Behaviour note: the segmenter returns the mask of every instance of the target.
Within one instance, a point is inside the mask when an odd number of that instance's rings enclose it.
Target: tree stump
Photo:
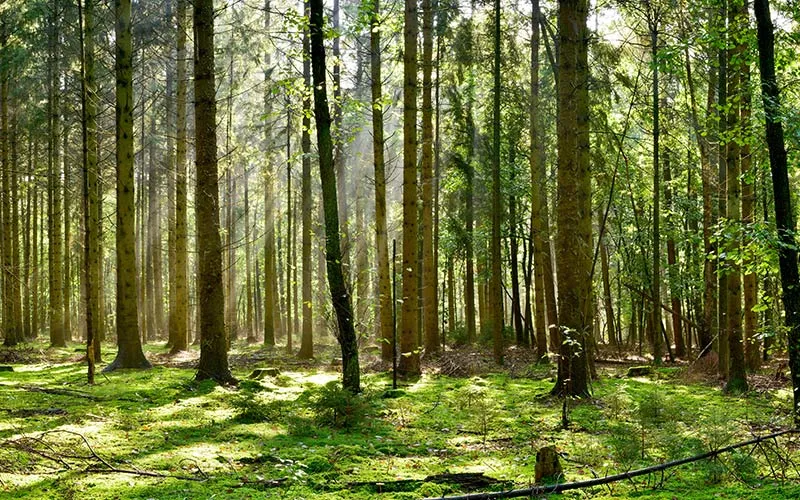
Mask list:
[[[535,481],[538,485],[543,482],[557,482],[563,479],[563,471],[555,447],[551,446],[547,446],[539,449],[536,456],[535,473]]]
[[[630,367],[627,372],[627,377],[638,377],[652,375],[653,373],[653,367],[645,365],[643,366],[638,366]]]

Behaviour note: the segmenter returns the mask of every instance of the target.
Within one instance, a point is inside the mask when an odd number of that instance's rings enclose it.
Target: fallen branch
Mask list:
[[[566,491],[598,486],[666,470],[670,468],[714,457],[743,447],[760,443],[787,434],[800,432],[800,429],[788,429],[766,435],[694,456],[636,470],[595,479],[545,486],[535,486],[530,488],[497,492],[490,492],[476,493],[458,496],[440,497],[433,497],[425,500],[435,500],[439,498],[445,498],[449,500],[481,500],[524,497],[530,497],[538,495],[553,494]]]
[[[208,477],[195,461],[196,475],[191,476],[176,474],[168,474],[144,470],[123,468],[117,467],[97,453],[88,440],[82,433],[61,429],[42,432],[37,436],[24,436],[0,443],[0,447],[6,449],[13,449],[57,463],[63,467],[61,471],[74,470],[83,464],[85,472],[98,473],[116,473],[161,478],[168,478],[191,481],[205,481]],[[79,446],[74,445],[64,450],[58,449],[57,446],[65,447],[64,443],[46,440],[47,437],[56,434],[64,434],[77,438],[85,447],[89,455],[75,454]]]

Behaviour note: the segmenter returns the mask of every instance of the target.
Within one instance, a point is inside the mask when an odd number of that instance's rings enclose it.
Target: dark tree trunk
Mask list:
[[[317,129],[317,138],[326,232],[326,257],[328,278],[333,305],[338,325],[337,337],[342,353],[343,387],[353,393],[360,393],[360,374],[357,339],[355,334],[350,294],[346,286],[342,265],[342,258],[339,234],[339,222],[336,186],[336,178],[333,161],[333,145],[331,135],[331,120],[327,97],[324,37],[323,4],[322,0],[310,0],[311,59],[314,87],[314,113]]]

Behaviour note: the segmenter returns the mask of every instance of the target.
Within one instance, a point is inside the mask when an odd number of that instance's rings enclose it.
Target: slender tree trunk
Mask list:
[[[311,212],[312,208],[311,175],[311,78],[310,44],[309,31],[305,30],[303,38],[303,77],[304,81],[303,104],[303,121],[302,144],[303,153],[302,162],[302,187],[301,191],[302,209],[302,306],[303,312],[301,346],[297,356],[301,359],[313,359],[313,342],[312,331],[313,327],[312,308],[312,279],[311,246],[312,227]],[[309,5],[307,0],[303,6],[308,17]]]
[[[165,49],[166,60],[165,115],[165,126],[167,138],[167,143],[164,155],[164,171],[167,177],[167,220],[168,236],[167,249],[168,303],[167,328],[168,338],[167,347],[172,348],[175,342],[176,326],[175,306],[176,302],[176,290],[175,281],[176,275],[175,230],[176,224],[175,201],[176,186],[175,161],[175,150],[174,139],[176,134],[174,122],[175,118],[175,68],[172,62],[175,57],[175,46],[173,42],[173,34],[170,29],[166,35],[167,43]],[[165,5],[165,15],[166,25],[171,28],[174,24],[172,0],[166,0]]]
[[[50,341],[51,346],[58,347],[66,345],[63,318],[62,250],[61,223],[62,218],[60,158],[59,151],[60,145],[58,139],[60,135],[59,97],[61,90],[59,86],[59,57],[58,48],[60,9],[60,0],[53,0],[50,38],[49,89],[50,95],[48,101],[50,128],[48,159],[48,243]],[[7,132],[7,124],[2,128]],[[7,80],[5,86],[7,95]]]
[[[752,134],[750,122],[751,118],[751,90],[750,62],[749,58],[742,57],[739,68],[741,81],[740,116],[743,138],[740,150],[740,159],[742,179],[742,221],[745,226],[752,225],[755,221],[755,176],[752,168],[751,147]],[[758,325],[757,320],[757,313],[752,310],[758,304],[757,274],[751,271],[744,274],[743,283],[744,307],[744,332],[746,367],[751,371],[757,370],[761,365],[760,344],[757,334]],[[753,261],[749,259],[745,261],[752,270]],[[750,242],[745,240],[745,245]]]
[[[744,57],[745,46],[742,42],[730,47],[728,51],[729,66],[731,70],[728,74],[728,95],[731,101],[727,113],[727,128],[735,136],[727,143],[727,195],[728,219],[735,224],[741,224],[741,183],[739,179],[741,172],[739,143],[743,139],[740,121],[740,98],[741,94],[740,75],[740,59]],[[729,351],[730,361],[726,391],[737,393],[747,391],[746,369],[742,327],[742,303],[741,264],[735,259],[729,263],[730,271],[728,278],[728,315]],[[729,11],[729,29],[737,34],[741,33],[750,20],[743,0],[736,2],[731,4]],[[737,234],[728,241],[728,248],[732,255],[736,255],[741,249],[741,236]]]
[[[798,274],[797,253],[794,237],[795,225],[791,202],[786,153],[780,116],[780,94],[775,74],[773,25],[770,16],[768,0],[754,0],[754,8],[757,28],[759,63],[763,102],[766,118],[766,138],[769,151],[778,236],[781,242],[779,249],[779,263],[783,293],[783,302],[786,315],[785,323],[788,328],[789,365],[791,373],[794,401],[794,426],[800,425],[800,287],[795,286],[800,278]]]
[[[370,18],[371,85],[373,148],[373,157],[375,184],[375,226],[378,282],[379,296],[378,312],[381,335],[381,356],[383,361],[390,361],[392,356],[393,308],[390,284],[386,205],[386,178],[384,148],[384,126],[381,60],[381,21],[380,0],[373,0]]]
[[[719,50],[718,58],[719,62],[718,97],[719,138],[718,143],[718,184],[717,188],[718,204],[718,218],[723,221],[728,217],[727,198],[728,179],[726,143],[729,142],[725,110],[728,105],[727,83],[728,79],[728,59],[727,52],[724,48]],[[718,294],[717,299],[718,303],[717,314],[718,334],[717,349],[719,360],[718,366],[720,375],[727,380],[729,365],[729,338],[730,334],[728,320],[728,279],[729,273],[720,269],[721,263],[718,263]],[[723,48],[727,46],[727,32],[725,25],[727,2],[722,1],[718,19],[720,34],[724,42]],[[716,249],[720,252],[725,251],[726,248],[722,242]]]
[[[678,229],[674,227],[668,227],[667,250],[669,283],[672,314],[672,321],[673,335],[676,348],[676,357],[681,358],[685,357],[686,353],[686,349],[684,341],[682,325],[682,306],[678,283],[680,279],[680,269],[677,260],[677,255],[674,234]],[[665,151],[664,158],[664,195],[666,208],[671,217],[674,209],[673,205],[672,190],[671,157],[669,151]],[[672,226],[669,219],[668,224]]]
[[[244,166],[244,204],[245,226],[244,232],[245,256],[245,266],[246,309],[245,314],[246,338],[248,345],[256,342],[254,323],[253,298],[252,264],[251,245],[252,232],[250,214],[249,187],[249,168]]]
[[[434,256],[433,205],[433,116],[432,93],[433,45],[433,9],[430,0],[422,0],[422,16],[423,54],[422,65],[423,75],[422,110],[422,258],[423,267],[422,276],[423,325],[425,353],[431,356],[439,351],[438,310],[438,278],[437,267]]]
[[[196,184],[195,213],[199,270],[198,275],[198,298],[200,314],[201,353],[196,380],[213,379],[222,384],[236,384],[236,380],[232,375],[228,366],[227,343],[224,321],[224,302],[222,278],[222,253],[220,236],[216,124],[216,107],[214,65],[214,17],[213,0],[194,0],[195,78]]]
[[[500,162],[501,148],[501,135],[500,131],[501,123],[500,107],[501,79],[500,75],[501,69],[501,13],[500,0],[494,0],[494,46],[493,127],[492,204],[491,255],[490,295],[491,305],[491,327],[493,342],[493,352],[495,363],[503,364],[504,353],[503,338],[503,293],[501,235],[502,223],[501,166]]]
[[[186,103],[187,99],[186,54],[186,46],[187,0],[177,0],[176,67],[176,128],[177,134],[176,138],[175,175],[175,278],[171,284],[175,289],[174,313],[176,330],[173,340],[171,352],[176,353],[187,349],[189,340],[188,332],[189,296],[188,268],[187,173],[186,161],[187,149]]]
[[[136,269],[134,229],[135,221],[133,151],[133,101],[132,74],[131,0],[115,0],[116,28],[116,114],[117,118],[116,131],[116,159],[117,169],[116,192],[117,200],[116,223],[117,299],[116,312],[118,352],[115,360],[103,370],[110,371],[119,368],[149,368],[151,365],[142,352],[138,321],[136,278]]]
[[[279,311],[276,276],[277,272],[276,264],[275,227],[276,211],[275,207],[274,186],[276,174],[275,168],[272,162],[272,94],[271,74],[273,70],[270,50],[266,48],[264,58],[264,78],[265,82],[264,99],[264,112],[265,116],[264,135],[264,164],[265,180],[264,189],[265,211],[264,218],[265,222],[264,257],[264,346],[275,346],[276,324],[280,324]],[[265,14],[264,27],[265,34],[271,31],[271,0],[265,0],[264,9]]]
[[[418,229],[417,170],[417,44],[418,25],[417,0],[405,0],[404,23],[404,48],[403,52],[404,72],[403,115],[403,217],[402,310],[402,326],[400,334],[400,358],[398,366],[398,372],[409,377],[419,374],[418,331],[418,249],[419,233]]]
[[[336,182],[333,158],[333,144],[331,136],[331,121],[327,97],[325,67],[323,4],[322,0],[310,0],[310,26],[314,100],[314,113],[316,125],[326,233],[326,251],[327,271],[332,300],[338,326],[337,338],[341,347],[342,359],[343,387],[353,393],[360,392],[360,374],[357,341],[354,327],[350,295],[346,286],[342,263],[341,247],[339,239],[339,221]]]

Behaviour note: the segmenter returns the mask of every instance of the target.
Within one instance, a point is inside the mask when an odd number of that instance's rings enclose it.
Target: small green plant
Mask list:
[[[282,422],[289,410],[290,402],[282,400],[273,400],[267,399],[261,394],[252,390],[259,391],[257,387],[251,388],[247,385],[244,389],[240,389],[239,393],[231,399],[231,405],[234,409],[237,420],[248,423],[267,422]],[[264,391],[262,386],[260,391]],[[259,387],[261,385],[256,382]]]
[[[321,387],[308,389],[304,395],[310,404],[310,408],[319,423],[338,428],[351,428],[356,426],[367,416],[370,406],[367,396],[355,394],[341,387],[339,382],[332,381]]]

